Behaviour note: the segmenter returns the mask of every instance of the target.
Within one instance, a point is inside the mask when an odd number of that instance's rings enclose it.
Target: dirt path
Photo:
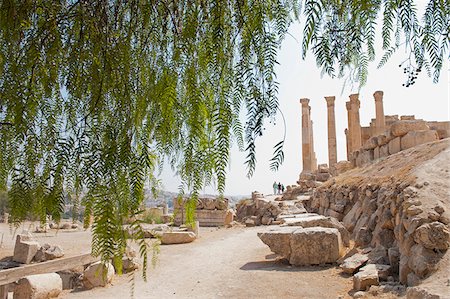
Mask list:
[[[262,243],[257,236],[257,232],[265,229],[264,227],[246,228],[241,227],[229,229],[212,229],[204,228],[201,232],[201,238],[190,244],[162,246],[157,266],[148,270],[149,277],[147,282],[142,281],[140,272],[136,272],[135,298],[340,298],[349,298],[348,292],[353,287],[351,278],[340,276],[338,270],[334,267],[293,267],[275,258],[267,246]],[[86,291],[67,293],[62,297],[71,299],[80,298],[129,298],[131,289],[128,275],[116,277],[112,286]]]

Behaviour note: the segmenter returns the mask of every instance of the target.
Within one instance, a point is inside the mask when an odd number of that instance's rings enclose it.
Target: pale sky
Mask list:
[[[301,171],[301,112],[299,98],[310,98],[311,115],[314,125],[314,145],[318,163],[328,163],[327,124],[327,110],[325,96],[336,96],[335,106],[338,161],[346,159],[346,150],[344,130],[347,126],[347,114],[345,103],[351,93],[358,92],[347,85],[342,92],[344,81],[321,76],[312,53],[308,53],[306,60],[301,60],[301,48],[302,28],[300,24],[293,24],[278,54],[279,65],[276,70],[279,84],[279,103],[286,120],[287,130],[284,150],[285,160],[278,172],[272,172],[269,167],[274,145],[280,141],[283,135],[283,122],[279,114],[275,126],[267,121],[265,133],[257,142],[257,161],[256,170],[251,180],[246,177],[245,159],[246,153],[240,152],[234,147],[231,153],[231,161],[226,184],[225,195],[249,195],[256,190],[266,194],[272,193],[272,185],[275,180],[287,185],[295,184]],[[367,84],[359,91],[361,101],[360,116],[362,126],[368,126],[371,119],[375,117],[375,103],[372,94],[378,90],[384,91],[384,115],[415,115],[417,119],[444,121],[450,120],[449,102],[450,84],[448,58],[443,66],[439,82],[435,84],[423,71],[415,84],[407,88],[401,85],[407,80],[402,68],[398,66],[405,58],[405,52],[400,49],[382,69],[376,69],[382,50],[378,48],[376,60],[370,65]],[[180,181],[167,166],[160,178],[163,184],[164,190],[177,192]],[[206,188],[203,193],[216,193],[213,188]]]

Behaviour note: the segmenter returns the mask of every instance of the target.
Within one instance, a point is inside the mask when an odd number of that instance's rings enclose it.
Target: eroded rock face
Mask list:
[[[334,263],[339,259],[343,252],[343,247],[339,231],[334,228],[315,227],[305,228],[291,227],[287,226],[273,229],[263,233],[257,234],[263,242],[270,247],[272,251],[287,259],[291,265],[314,265],[328,263]]]

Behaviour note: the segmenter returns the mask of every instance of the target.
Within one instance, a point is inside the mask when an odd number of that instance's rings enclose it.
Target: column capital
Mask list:
[[[302,98],[301,97],[300,102],[302,105],[303,106],[308,106],[310,100],[307,98]]]
[[[355,102],[353,101],[358,101],[359,99],[359,94],[355,93],[357,94],[350,94],[349,99],[350,97],[350,101]]]
[[[325,99],[327,103],[327,106],[330,107],[330,106],[334,106],[335,98],[335,96],[326,96]]]
[[[351,111],[352,110],[351,103],[349,100],[347,103],[346,101],[346,107],[348,111]]]
[[[375,93],[373,94],[375,101],[382,101],[383,99],[384,92],[382,91],[375,91]]]

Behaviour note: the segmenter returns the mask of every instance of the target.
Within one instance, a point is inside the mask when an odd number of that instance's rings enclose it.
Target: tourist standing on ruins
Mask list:
[[[278,184],[277,185],[276,181],[274,181],[273,186],[273,194],[276,195],[277,194]]]
[[[282,186],[280,182],[278,184],[278,194],[281,194],[281,186]]]
[[[283,183],[281,186],[281,192],[284,193],[285,187]]]

